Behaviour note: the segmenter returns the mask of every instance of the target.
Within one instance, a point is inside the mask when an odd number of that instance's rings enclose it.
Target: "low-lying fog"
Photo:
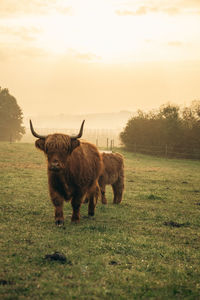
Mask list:
[[[74,115],[70,114],[49,115],[25,116],[24,120],[24,124],[26,128],[26,133],[22,138],[21,142],[33,142],[34,138],[31,134],[29,127],[29,119],[31,119],[34,127],[38,133],[43,134],[47,134],[55,132],[60,132],[70,134],[76,134],[80,127],[83,120],[85,120],[83,139],[86,139],[96,144],[100,147],[105,147],[109,148],[115,146],[120,146],[121,144],[119,137],[120,133],[126,125],[127,121],[133,116],[133,112],[127,111],[122,111],[118,113],[107,113],[85,114]]]

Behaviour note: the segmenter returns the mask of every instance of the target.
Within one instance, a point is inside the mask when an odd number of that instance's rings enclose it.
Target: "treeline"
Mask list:
[[[126,149],[130,151],[152,154],[190,158],[200,158],[200,101],[193,101],[190,106],[181,108],[177,105],[167,104],[163,105],[157,110],[153,110],[147,113],[143,111],[139,110],[136,115],[129,119],[123,132],[120,133],[120,138]]]
[[[17,103],[17,100],[10,94],[8,89],[4,88],[4,89],[0,87],[0,141],[19,141],[22,137],[25,132],[25,128],[22,126],[23,118],[23,114],[21,109]]]

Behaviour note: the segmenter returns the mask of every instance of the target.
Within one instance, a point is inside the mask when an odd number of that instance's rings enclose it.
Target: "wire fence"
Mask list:
[[[200,159],[200,148],[194,147],[189,147],[185,148],[177,146],[169,145],[146,145],[142,145],[135,143],[130,148],[132,152],[158,156],[160,156],[168,158],[181,158]]]
[[[177,158],[200,159],[200,147],[181,147],[169,145],[168,144],[162,145],[145,145],[134,143],[128,145],[129,150],[135,153],[138,153],[163,157],[170,158]],[[116,147],[118,148],[123,146],[119,137],[121,129],[85,129],[84,132],[83,139],[88,141],[94,144],[99,148],[105,149],[109,151]],[[72,135],[76,133],[78,129],[65,129],[43,128],[35,128],[38,133],[46,135],[57,132],[61,132],[67,134]],[[29,128],[27,128],[26,133],[22,138],[21,142],[34,142],[35,140],[31,133]]]
[[[84,129],[84,131],[82,139],[90,142],[94,144],[99,148],[103,148],[108,150],[112,150],[115,147],[121,147],[122,145],[119,136],[121,129],[94,129],[90,128],[88,129]],[[77,133],[77,129],[73,129],[73,128],[69,129],[47,128],[35,128],[36,132],[37,132],[42,135],[47,135],[53,133],[62,133],[70,135],[73,135]],[[36,140],[35,139],[32,135],[29,128],[26,129],[26,134],[22,137],[21,142],[28,142],[32,143]]]

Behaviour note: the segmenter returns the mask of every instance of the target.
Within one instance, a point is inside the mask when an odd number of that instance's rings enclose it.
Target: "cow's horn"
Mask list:
[[[30,128],[33,135],[34,136],[37,138],[45,139],[46,137],[47,136],[40,135],[36,133],[33,127],[32,122],[30,119]]]
[[[79,135],[73,136],[71,136],[71,139],[74,139],[81,138],[83,133],[83,128],[85,120],[83,120],[80,130],[78,134]]]

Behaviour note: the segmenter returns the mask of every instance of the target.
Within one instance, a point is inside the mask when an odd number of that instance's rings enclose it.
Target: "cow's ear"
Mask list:
[[[77,147],[80,145],[80,141],[76,139],[71,139],[71,152]]]
[[[45,151],[45,140],[43,139],[38,139],[37,141],[36,139],[35,145],[37,148],[43,151]]]

